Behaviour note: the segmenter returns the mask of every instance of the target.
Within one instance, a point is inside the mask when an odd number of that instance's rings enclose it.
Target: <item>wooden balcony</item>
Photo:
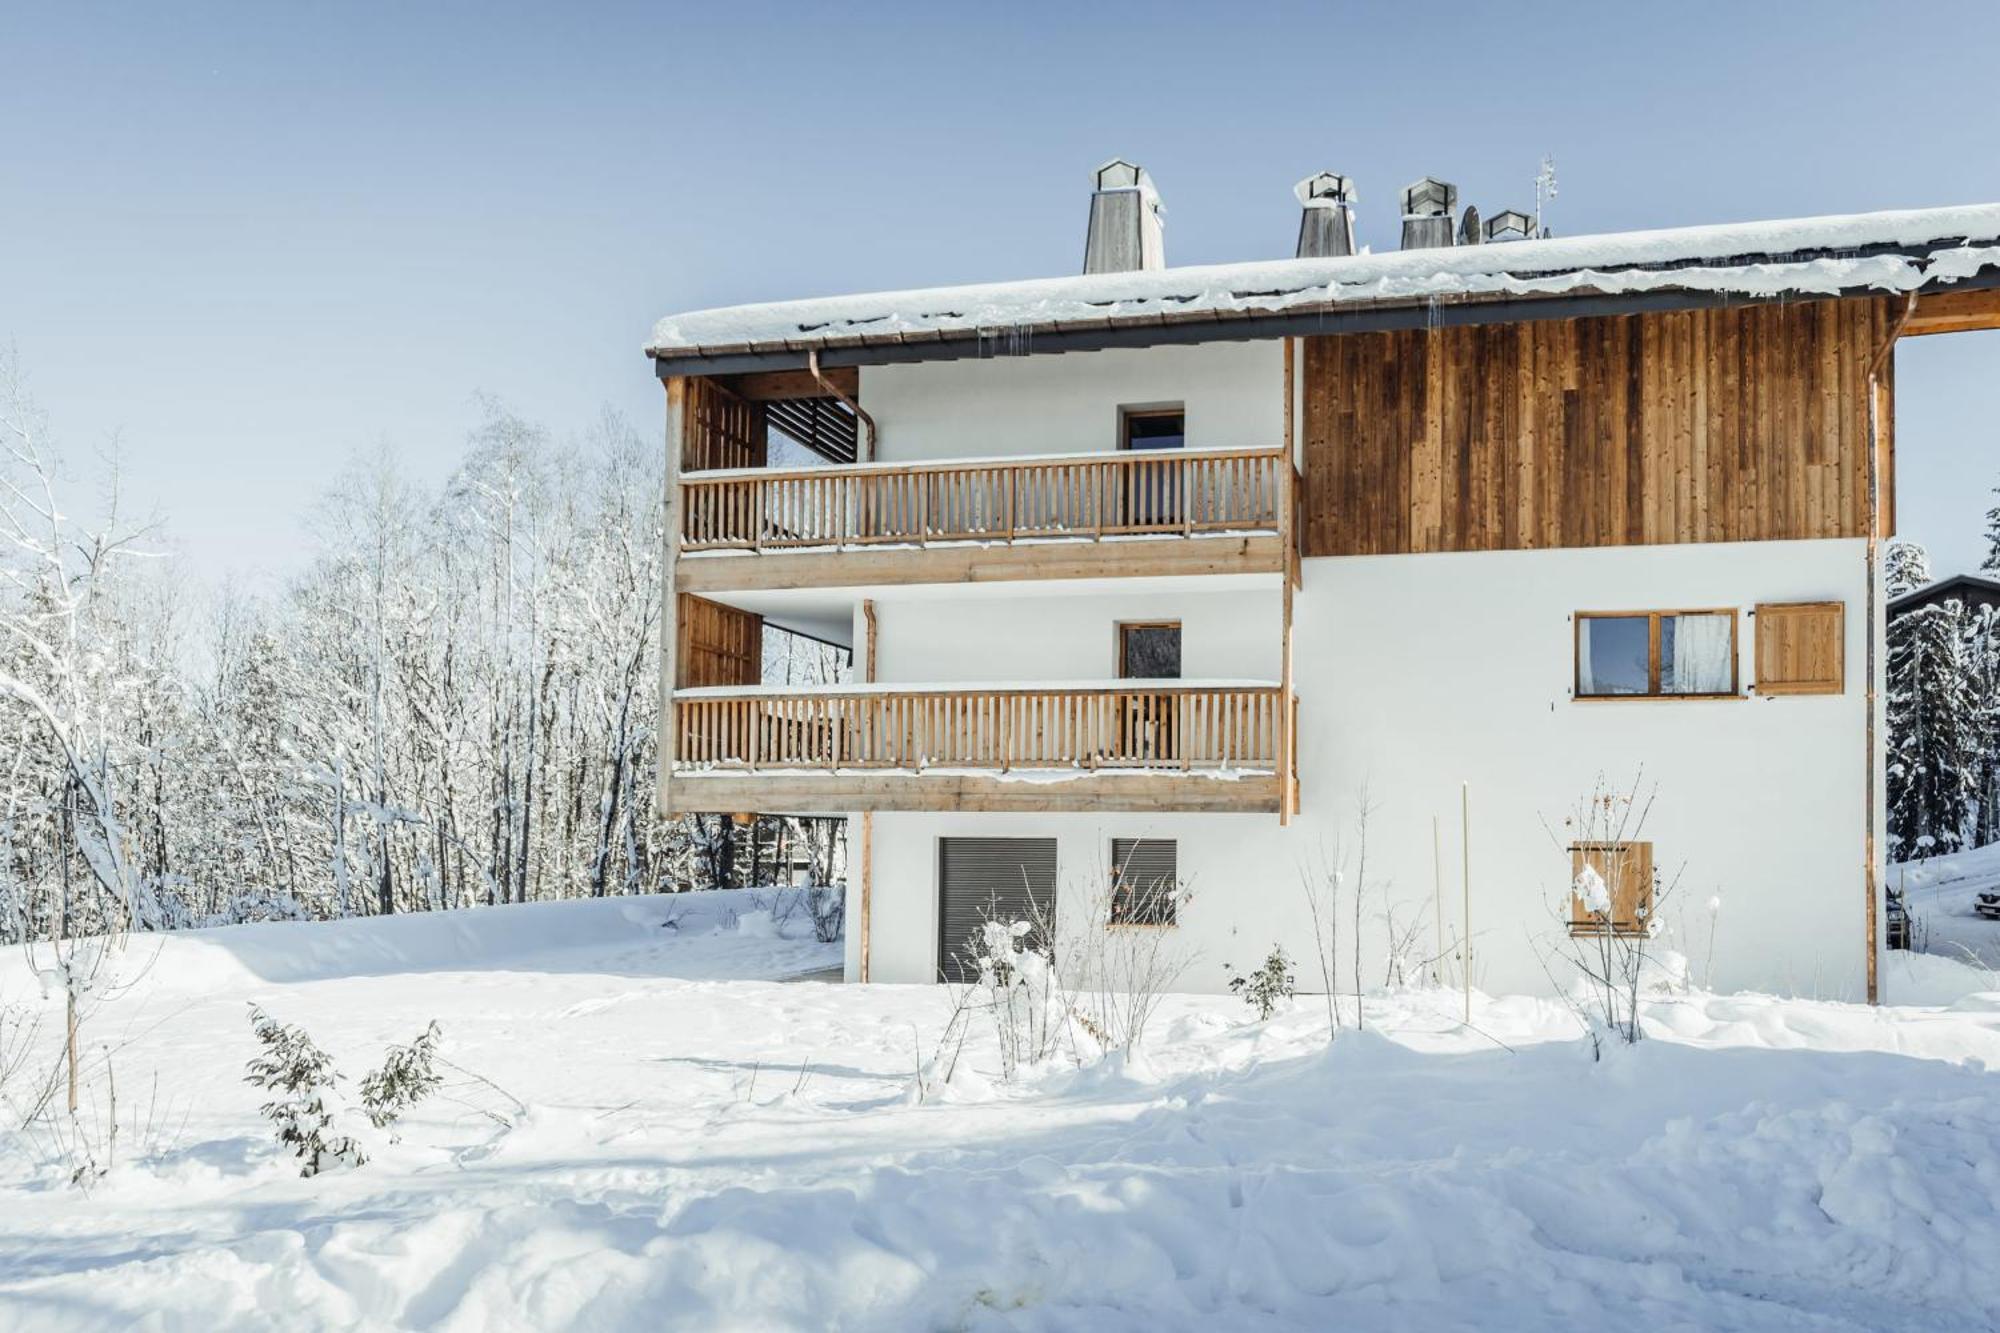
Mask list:
[[[764,688],[682,690],[674,695],[673,770],[667,786],[672,813],[747,810],[817,813],[871,810],[1279,811],[1296,747],[1296,701],[1286,708],[1278,686],[1262,684],[1119,683],[996,688],[864,686],[779,692]]]
[[[1298,474],[1283,448],[1105,452],[1056,458],[735,470],[681,476],[676,587],[689,592],[1090,577],[1169,576],[1282,571],[1297,500]]]

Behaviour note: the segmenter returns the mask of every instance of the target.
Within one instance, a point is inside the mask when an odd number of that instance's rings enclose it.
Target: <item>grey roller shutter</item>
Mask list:
[[[961,983],[977,978],[966,962],[966,947],[988,920],[1040,922],[1053,919],[1056,891],[1057,854],[1055,838],[941,838],[939,857],[939,972],[943,980]]]
[[[1118,891],[1113,900],[1113,921],[1122,924],[1174,925],[1176,920],[1176,900],[1178,895],[1177,842],[1171,839],[1148,838],[1144,839],[1114,839],[1112,843],[1113,871]]]

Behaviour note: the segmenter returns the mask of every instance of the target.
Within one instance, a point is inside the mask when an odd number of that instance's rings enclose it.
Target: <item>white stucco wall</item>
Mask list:
[[[1177,580],[1179,590],[1077,595],[1060,586],[1014,596],[985,595],[942,601],[922,596],[901,599],[892,591],[876,598],[878,679],[883,682],[1025,682],[1060,680],[1111,680],[1117,678],[1117,623],[1135,621],[1180,621],[1182,625],[1182,677],[1190,679],[1252,679],[1276,683],[1280,676],[1281,594],[1276,585],[1225,592],[1204,590],[1200,578]]]
[[[1058,837],[1064,905],[1080,904],[1114,837],[1174,836],[1194,896],[1177,929],[1191,989],[1222,989],[1224,963],[1252,967],[1277,940],[1299,957],[1311,949],[1300,876],[1341,855],[1353,883],[1361,789],[1371,800],[1363,967],[1371,983],[1382,976],[1388,912],[1402,922],[1432,914],[1434,815],[1441,826],[1446,932],[1460,929],[1460,783],[1471,795],[1472,921],[1478,982],[1493,990],[1546,990],[1535,948],[1556,940],[1569,869],[1559,826],[1599,775],[1628,784],[1641,765],[1658,795],[1645,830],[1659,868],[1682,881],[1663,913],[1673,946],[1691,955],[1717,985],[1860,999],[1864,984],[1865,564],[1860,540],[1309,559],[1295,620],[1303,813],[1287,828],[1273,816],[878,814],[874,821],[873,979],[930,981],[937,965],[936,840],[947,835]],[[943,604],[877,604],[883,680],[1061,679],[1112,675],[1113,621],[1180,617],[1187,676],[1276,676],[1278,592],[1201,593],[1197,582],[1184,592],[1078,597],[1034,595]],[[1573,702],[1571,615],[1574,611],[1739,606],[1742,699]],[[1752,694],[1755,602],[1834,599],[1847,604],[1846,691],[1838,696],[1765,698]],[[1708,901],[1721,898],[1712,940]]]
[[[1120,408],[1183,405],[1190,448],[1270,447],[1283,441],[1282,343],[1267,341],[1098,351],[1057,356],[1007,357],[864,368],[861,401],[878,422],[877,459],[890,462],[1111,450],[1118,447]]]

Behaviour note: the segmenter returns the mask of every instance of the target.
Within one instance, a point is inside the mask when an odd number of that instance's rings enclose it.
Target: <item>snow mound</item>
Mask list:
[[[420,972],[449,972],[562,966],[568,955],[583,955],[582,965],[591,965],[618,951],[657,954],[665,966],[693,966],[707,974],[728,977],[780,976],[838,963],[838,946],[817,945],[804,912],[795,905],[783,923],[773,918],[799,891],[765,889],[530,903],[324,922],[268,922],[130,937],[120,974],[166,991],[201,994],[236,992],[255,985]],[[706,967],[714,948],[660,952],[675,936],[708,935],[754,917],[762,920],[761,929],[740,931],[742,938],[777,947],[767,959],[739,949],[722,967]],[[0,957],[0,983],[21,962]]]
[[[417,917],[369,923],[344,945],[253,927],[256,950],[208,936],[178,966],[224,958],[256,977],[257,1002],[312,1033],[346,1073],[333,1109],[372,1155],[367,1166],[302,1181],[259,1117],[241,989],[152,972],[94,1018],[91,1041],[115,1044],[121,1107],[151,1095],[171,1109],[148,1131],[133,1122],[116,1169],[85,1197],[61,1184],[36,1137],[0,1133],[0,1326],[10,1333],[94,1329],[844,1329],[1801,1328],[1964,1330],[2000,1327],[2000,1052],[2000,994],[1961,996],[1954,1007],[1881,1007],[1676,990],[1645,1005],[1646,1040],[1595,1059],[1572,1010],[1555,998],[1475,996],[1468,1026],[1455,991],[1378,994],[1329,1041],[1323,1004],[1304,997],[1263,1023],[1232,997],[1166,997],[1143,1053],[1075,1068],[1058,1058],[1006,1081],[990,1019],[953,1028],[954,997],[945,987],[788,985],[719,978],[749,960],[774,977],[804,922],[771,897],[746,893],[471,912],[488,965],[467,966],[468,938]],[[372,1134],[347,1101],[355,1077],[435,1018],[448,1081],[399,1124],[400,1140]],[[949,1050],[950,1083],[918,1090],[914,1071]],[[37,1060],[55,1050],[50,1006]]]

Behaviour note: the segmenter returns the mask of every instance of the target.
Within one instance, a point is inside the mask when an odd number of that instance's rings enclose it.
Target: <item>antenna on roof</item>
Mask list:
[[[1468,205],[1464,211],[1459,231],[1458,242],[1459,246],[1476,245],[1482,243],[1483,238],[1481,228],[1479,213],[1476,206]]]

